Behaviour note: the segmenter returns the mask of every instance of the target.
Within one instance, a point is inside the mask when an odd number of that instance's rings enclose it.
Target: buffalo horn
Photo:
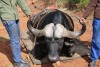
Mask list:
[[[56,30],[58,27],[59,32],[56,32],[55,30],[55,37],[59,38],[64,37],[73,38],[77,38],[82,35],[85,31],[86,30],[86,26],[85,23],[79,23],[82,25],[82,29],[80,31],[76,32],[67,30],[62,24],[57,24],[56,26]],[[59,36],[57,35],[58,33],[59,35]],[[59,34],[59,33],[60,33],[61,34]]]
[[[53,29],[54,25],[55,24],[51,23],[47,25],[41,30],[37,29],[33,27],[31,21],[28,21],[27,24],[27,26],[30,32],[34,34],[36,36],[40,36],[53,37]],[[49,33],[48,34],[48,32],[49,32]]]

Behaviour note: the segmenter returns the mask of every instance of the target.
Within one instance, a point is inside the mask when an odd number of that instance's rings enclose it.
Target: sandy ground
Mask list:
[[[10,46],[9,37],[6,31],[4,26],[3,26],[1,22],[0,23],[0,67],[13,67],[12,64],[13,66],[14,62],[13,60]],[[85,56],[87,57],[83,57],[69,61],[63,62],[62,61],[60,67],[88,67],[88,64],[90,60],[89,57]],[[92,16],[89,17],[89,21],[90,22],[86,23],[87,29],[86,31],[79,39],[83,42],[90,46],[92,35],[92,26],[91,28],[92,20]],[[38,65],[33,64],[30,59],[25,47],[24,46],[22,42],[21,41],[22,55],[23,59],[26,60],[30,61],[31,67],[56,67],[58,66],[54,63],[50,63],[46,64]],[[28,19],[23,13],[19,7],[18,6],[20,21],[20,29],[21,31],[26,30],[27,30],[26,24]],[[77,16],[81,16],[82,14],[82,12],[78,12],[74,13],[66,10],[63,10],[66,12],[72,17],[75,23],[75,31],[80,29],[81,27],[81,26],[78,22],[78,20],[74,17]],[[37,9],[35,8],[34,7],[31,3],[32,2],[27,0],[27,2],[32,11],[32,14],[35,14],[39,12],[40,10],[44,8],[44,6],[41,6],[43,7]],[[99,62],[97,62],[95,67],[100,67],[100,60],[97,61]],[[39,8],[41,5],[40,3]]]

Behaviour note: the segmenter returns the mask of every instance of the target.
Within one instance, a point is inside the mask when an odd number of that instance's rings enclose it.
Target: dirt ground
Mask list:
[[[9,37],[6,31],[4,26],[3,26],[1,22],[0,23],[0,67],[13,67],[14,62],[12,56],[10,45]],[[88,64],[90,60],[88,56],[84,57],[83,57],[69,61],[63,62],[61,62],[61,66],[59,67],[88,67]],[[90,22],[86,23],[87,29],[85,33],[79,38],[83,43],[86,43],[86,45],[90,46],[92,35],[92,17],[91,15],[88,19],[89,21]],[[26,60],[30,61],[31,67],[56,67],[58,66],[54,63],[50,63],[46,64],[38,65],[33,64],[30,59],[25,47],[24,46],[22,42],[21,41],[22,55],[23,59]],[[42,11],[40,10],[46,7],[42,5],[44,5],[45,4],[38,2],[38,3],[36,2],[35,4],[33,3],[32,5],[32,2],[28,0],[27,1],[27,2],[32,11],[32,14],[35,14],[39,12],[40,11]],[[23,13],[19,7],[18,6],[20,21],[20,29],[21,31],[26,30],[27,30],[26,24],[28,19]],[[77,16],[81,16],[82,14],[82,12],[77,12],[75,13],[72,11],[63,10],[66,12],[72,17],[75,23],[75,31],[79,30],[81,27],[81,26],[78,22],[78,20],[74,17]],[[95,67],[100,67],[100,60],[97,61],[99,62],[97,62]],[[34,8],[34,4],[35,6],[36,4],[36,6]],[[37,5],[37,4],[40,4],[38,6]]]

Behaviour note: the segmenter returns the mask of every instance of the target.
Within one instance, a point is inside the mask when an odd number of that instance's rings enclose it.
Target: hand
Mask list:
[[[86,20],[83,18],[84,17],[80,18],[80,22],[84,22]]]
[[[26,16],[30,19],[32,18],[32,15],[30,15]]]
[[[81,24],[82,22],[87,23],[87,20],[82,17],[80,20]]]

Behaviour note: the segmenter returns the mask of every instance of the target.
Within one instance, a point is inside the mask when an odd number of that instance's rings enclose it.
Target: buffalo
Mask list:
[[[33,34],[34,38],[35,45],[33,49],[34,51],[33,53],[35,58],[40,59],[46,56],[47,56],[48,60],[55,62],[60,60],[60,55],[64,55],[70,57],[72,57],[75,53],[75,39],[79,37],[85,32],[86,28],[86,26],[84,22],[80,22],[80,23],[82,26],[82,28],[78,31],[74,31],[74,23],[71,17],[67,14],[57,9],[53,10],[45,10],[35,15],[30,19],[28,20],[27,25],[28,30]]]

